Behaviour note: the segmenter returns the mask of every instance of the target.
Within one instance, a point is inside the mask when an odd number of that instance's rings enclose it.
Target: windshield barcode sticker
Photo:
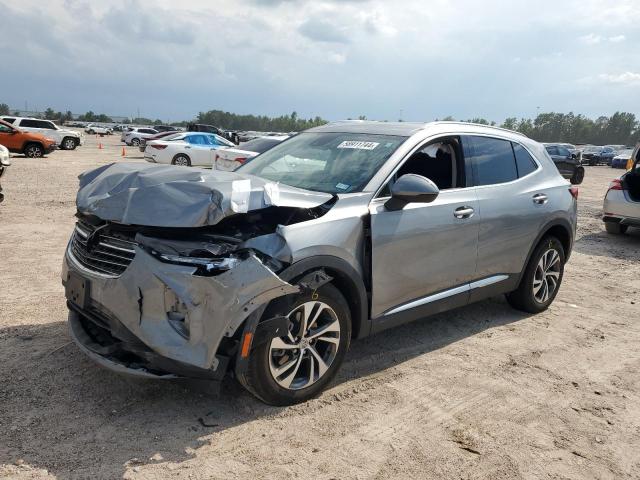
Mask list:
[[[373,150],[380,144],[375,142],[357,141],[344,141],[336,147],[338,148],[351,149]]]

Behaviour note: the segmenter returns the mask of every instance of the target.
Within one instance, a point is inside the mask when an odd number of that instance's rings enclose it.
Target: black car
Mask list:
[[[176,127],[171,126],[167,125],[154,125],[153,128],[159,132],[163,132],[176,131]]]
[[[221,136],[232,142],[237,145],[241,142],[240,141],[237,132],[225,130],[215,126],[206,124],[198,124],[192,123],[187,125],[187,131],[192,132],[203,132],[216,134]]]
[[[550,157],[551,157],[562,176],[567,179],[573,184],[581,184],[584,178],[584,169],[576,155],[563,145],[559,144],[545,144],[545,148]]]
[[[588,146],[583,150],[582,157],[583,163],[586,163],[591,166],[595,166],[601,164],[611,165],[612,159],[617,154],[615,149],[610,146],[600,147],[602,146]]]

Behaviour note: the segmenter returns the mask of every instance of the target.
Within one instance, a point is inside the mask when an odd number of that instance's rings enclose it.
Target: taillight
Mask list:
[[[622,183],[623,182],[619,179],[614,179],[609,185],[609,190],[622,190],[624,189]]]
[[[579,188],[576,186],[571,186],[569,189],[569,191],[573,198],[577,200],[579,195]]]
[[[158,150],[161,150],[167,148],[167,145],[147,145]]]
[[[247,159],[246,157],[239,157],[235,158],[235,161],[241,164],[241,165],[245,163]]]

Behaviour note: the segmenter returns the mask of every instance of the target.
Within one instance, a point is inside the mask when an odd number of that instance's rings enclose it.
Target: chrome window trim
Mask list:
[[[462,293],[469,292],[476,289],[488,286],[507,280],[510,276],[503,274],[489,277],[443,291],[414,300],[388,310],[381,315],[386,316],[408,310],[430,303],[447,298]]]

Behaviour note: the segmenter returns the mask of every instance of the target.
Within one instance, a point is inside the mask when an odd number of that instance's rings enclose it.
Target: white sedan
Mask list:
[[[248,160],[264,152],[290,137],[288,136],[263,136],[254,139],[231,148],[218,150],[214,156],[214,168],[218,170],[233,171],[238,168]]]
[[[236,147],[233,143],[216,134],[201,132],[189,132],[185,133],[181,133],[162,139],[147,142],[144,157],[148,162],[187,166],[202,166],[211,167],[214,159],[216,150],[229,147]]]

